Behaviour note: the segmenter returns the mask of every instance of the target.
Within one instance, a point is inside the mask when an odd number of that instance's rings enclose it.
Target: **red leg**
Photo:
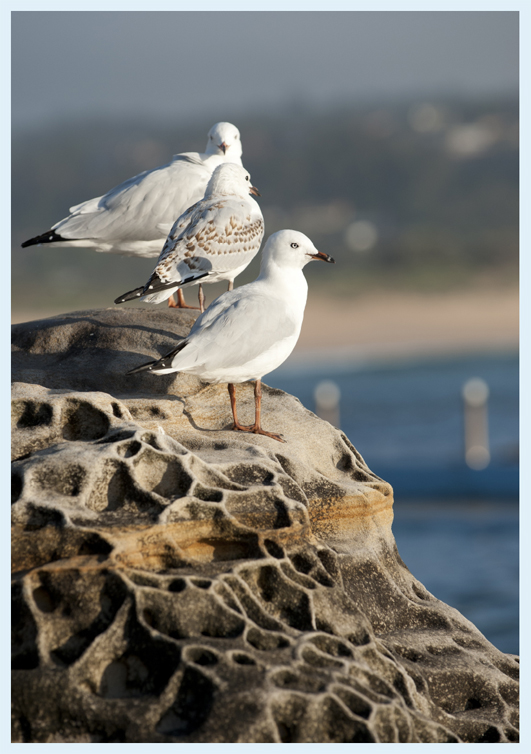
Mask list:
[[[261,380],[255,380],[254,392],[255,396],[255,421],[254,425],[240,425],[237,418],[235,388],[234,384],[228,382],[228,389],[231,401],[231,405],[234,421],[232,429],[239,431],[245,431],[266,436],[281,442],[285,442],[280,435],[268,432],[261,428]]]
[[[186,304],[185,301],[184,296],[181,289],[177,289],[177,297],[178,301],[176,302],[173,294],[169,297],[168,302],[168,306],[171,308],[185,308],[196,309],[199,307],[193,307]]]
[[[231,407],[233,415],[234,423],[232,429],[239,431],[249,431],[252,427],[252,425],[243,425],[239,424],[237,416],[236,404],[235,385],[231,383],[227,385],[231,403]]]
[[[202,285],[200,283],[199,285],[199,289],[198,296],[200,307],[200,311],[204,313],[204,309],[205,297],[203,291]]]

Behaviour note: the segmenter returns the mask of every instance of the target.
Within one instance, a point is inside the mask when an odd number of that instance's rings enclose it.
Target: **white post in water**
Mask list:
[[[462,393],[464,402],[465,453],[465,460],[467,465],[474,470],[481,470],[487,467],[490,461],[488,429],[487,403],[489,395],[489,388],[485,381],[479,378],[472,378],[463,385]]]
[[[324,380],[317,385],[314,392],[315,406],[316,406],[315,413],[322,419],[327,421],[335,427],[340,428],[340,416],[339,407],[341,394],[338,385],[334,382],[330,380]]]

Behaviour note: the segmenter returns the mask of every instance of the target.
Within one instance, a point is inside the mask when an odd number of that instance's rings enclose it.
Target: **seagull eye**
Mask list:
[[[213,140],[213,136],[211,134],[210,139],[211,140]]]
[[[291,248],[299,248],[299,244],[298,244],[294,242],[290,244]]]
[[[246,176],[246,180],[249,181],[249,176]]]

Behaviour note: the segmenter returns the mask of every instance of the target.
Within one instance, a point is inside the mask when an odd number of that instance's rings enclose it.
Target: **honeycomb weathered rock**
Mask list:
[[[302,407],[295,398],[264,386],[264,426],[285,434],[285,446],[268,438],[230,432],[230,406],[225,386],[207,386],[183,376],[130,378],[102,373],[106,362],[124,370],[171,347],[170,334],[186,316],[174,312],[150,312],[146,326],[142,309],[85,313],[14,328],[17,353],[13,399],[13,741],[30,742],[500,742],[517,740],[517,658],[500,653],[463,616],[428,593],[401,562],[392,534],[392,489],[370,471],[346,437]],[[238,386],[242,417],[252,412],[252,386]],[[106,392],[97,392],[98,370]],[[126,350],[132,342],[140,353]]]

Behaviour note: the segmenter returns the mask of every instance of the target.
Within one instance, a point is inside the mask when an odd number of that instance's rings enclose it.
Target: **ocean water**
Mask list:
[[[463,455],[463,416],[461,390],[464,383],[472,377],[480,377],[488,384],[490,392],[488,407],[489,437],[492,462],[489,472],[513,470],[516,475],[518,460],[518,357],[514,355],[487,356],[418,361],[377,367],[369,367],[350,363],[329,365],[319,361],[301,368],[289,364],[266,377],[265,381],[298,397],[308,409],[315,411],[314,389],[322,379],[331,379],[341,388],[340,426],[374,472],[393,483],[393,471],[414,475],[416,471],[429,469],[449,479],[453,470],[466,470]],[[458,609],[496,646],[504,652],[518,654],[518,565],[518,501],[515,495],[503,495],[503,486],[499,497],[464,494],[457,481],[454,488],[446,486],[444,497],[434,495],[433,485],[409,500],[396,484],[393,529],[400,555],[410,570],[434,596]]]

